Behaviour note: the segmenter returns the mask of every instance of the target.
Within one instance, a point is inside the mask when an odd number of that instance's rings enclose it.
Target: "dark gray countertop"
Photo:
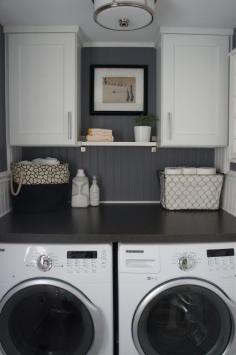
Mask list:
[[[211,242],[236,241],[236,218],[224,211],[208,211],[172,212],[163,210],[160,205],[132,204],[111,204],[98,207],[92,207],[85,209],[72,209],[56,212],[33,214],[21,214],[11,213],[0,219],[0,242],[29,243],[105,243],[109,242],[166,243]]]

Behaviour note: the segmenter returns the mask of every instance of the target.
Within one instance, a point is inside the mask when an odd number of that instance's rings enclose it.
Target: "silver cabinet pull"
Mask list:
[[[170,141],[172,138],[172,113],[170,112],[168,112],[168,137]]]
[[[68,139],[71,140],[72,138],[72,112],[68,112]]]

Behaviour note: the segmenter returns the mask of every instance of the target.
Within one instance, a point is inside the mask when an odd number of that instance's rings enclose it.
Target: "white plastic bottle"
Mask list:
[[[93,180],[92,184],[90,188],[90,205],[93,206],[99,206],[100,202],[100,191],[97,183],[97,179],[96,176],[93,176]]]
[[[88,207],[89,203],[89,183],[88,178],[85,174],[84,170],[82,169],[78,169],[76,177],[73,178],[72,183],[72,199],[71,203],[72,207]]]

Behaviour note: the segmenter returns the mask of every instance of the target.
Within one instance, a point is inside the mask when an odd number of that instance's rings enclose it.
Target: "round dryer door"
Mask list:
[[[234,354],[231,352],[236,346],[233,342],[233,313],[236,310],[230,309],[230,303],[226,296],[219,290],[215,287],[205,282],[193,280],[178,280],[160,286],[145,297],[137,309],[133,321],[133,339],[139,354],[152,355],[213,355]]]
[[[0,304],[0,354],[13,355],[75,355],[98,354],[99,342],[102,337],[102,320],[99,312],[93,304],[81,293],[73,287],[65,283],[59,281],[47,279],[36,279],[20,284],[10,291],[3,299]]]

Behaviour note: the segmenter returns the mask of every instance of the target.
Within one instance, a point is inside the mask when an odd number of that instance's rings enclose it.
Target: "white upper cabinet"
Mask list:
[[[161,146],[205,147],[210,146],[214,147],[227,145],[228,119],[228,62],[229,40],[229,36],[213,35],[167,34],[162,34],[161,46],[158,50],[158,65],[157,72],[161,71],[161,83],[158,90],[161,91],[161,100],[159,100],[161,108],[160,116],[161,118]]]
[[[231,53],[230,58],[230,113],[229,132],[229,136],[230,150],[229,148],[230,154],[230,160],[234,162],[236,162],[236,50],[235,50]]]
[[[10,135],[10,145],[71,145],[76,143],[77,109],[77,33],[8,33],[8,40],[8,108]]]

